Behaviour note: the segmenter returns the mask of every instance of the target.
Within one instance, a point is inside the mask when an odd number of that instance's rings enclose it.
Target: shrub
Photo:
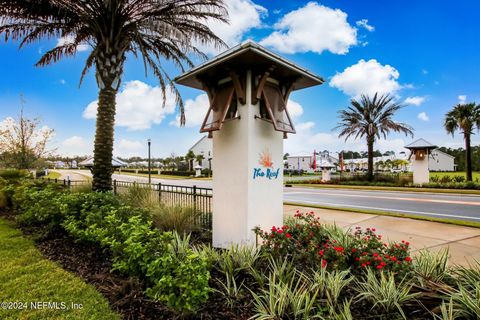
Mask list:
[[[364,282],[358,282],[357,286],[357,290],[359,293],[357,297],[361,300],[365,299],[369,301],[373,304],[373,308],[378,306],[382,308],[385,312],[390,313],[396,310],[401,314],[404,319],[407,319],[401,306],[407,302],[414,299],[420,294],[418,293],[411,293],[412,284],[405,279],[401,281],[396,281],[394,275],[390,273],[386,274],[382,271],[379,278],[372,271],[368,270],[366,277]]]
[[[8,181],[10,181],[14,182],[29,177],[30,175],[27,170],[7,169],[3,169],[5,170],[0,170],[0,178],[2,178]]]
[[[143,208],[150,213],[155,226],[161,231],[176,231],[180,233],[189,233],[197,230],[199,226],[197,224],[197,219],[201,216],[201,212],[191,207],[187,207],[179,205],[169,205],[159,202],[157,193],[152,191],[149,187],[144,187],[141,185],[134,185],[129,187],[125,193],[121,195],[122,200],[132,206]]]
[[[293,219],[289,220],[285,226],[278,228],[273,226],[269,233],[256,228],[254,231],[263,241],[262,249],[274,257],[279,258],[291,257],[301,269],[315,268],[320,266],[329,270],[344,270],[350,268],[354,273],[362,274],[364,269],[371,269],[379,271],[384,270],[392,271],[398,274],[403,275],[411,270],[411,259],[409,255],[409,243],[404,241],[400,243],[384,243],[381,235],[377,235],[374,228],[368,228],[364,232],[358,226],[354,233],[338,229],[334,230],[321,224],[319,218],[312,212],[305,214],[297,212]]]
[[[200,216],[201,212],[191,207],[186,207],[178,205],[174,206],[168,206],[160,203],[155,206],[148,208],[152,216],[155,227],[162,231],[176,231],[180,233],[189,233],[198,229],[197,220]]]
[[[452,178],[448,175],[446,175],[442,176],[439,180],[439,182],[442,184],[447,184],[451,182],[452,182]]]
[[[194,312],[199,306],[207,301],[210,290],[208,283],[210,278],[210,274],[208,268],[208,260],[205,254],[201,252],[194,252],[188,245],[188,238],[181,238],[178,234],[174,234],[173,241],[168,242],[165,240],[173,235],[170,233],[163,233],[163,243],[166,244],[166,250],[162,255],[155,258],[148,266],[146,275],[148,279],[149,287],[146,291],[147,296],[157,300],[165,302],[168,306],[176,310],[184,312]]]
[[[38,227],[41,235],[46,236],[62,230],[61,224],[63,220],[63,215],[61,211],[62,198],[64,194],[56,185],[50,185],[39,182],[26,181],[16,187],[10,186],[9,192],[11,196],[12,203],[17,213],[16,218],[17,223],[23,226]]]

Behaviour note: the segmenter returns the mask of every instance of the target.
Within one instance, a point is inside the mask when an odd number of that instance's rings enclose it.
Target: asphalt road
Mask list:
[[[472,221],[480,221],[480,196],[472,195],[430,193],[408,192],[378,191],[341,189],[321,189],[293,187],[284,189],[284,201],[308,205],[322,205],[338,207],[385,211],[389,212],[429,216],[433,217],[465,220]],[[176,180],[152,178],[152,183],[160,183],[174,185],[205,187],[209,189],[212,185],[212,180],[180,179]],[[135,176],[114,174],[113,179],[124,181],[132,181],[147,182],[149,178]],[[70,171],[62,170],[62,180],[65,175],[81,173],[86,176],[91,176],[89,172],[76,170]]]
[[[329,189],[323,188],[319,189],[307,188],[285,188],[284,197],[284,201],[299,203],[307,205],[311,204],[371,210],[378,210],[397,213],[420,215],[433,217],[465,220],[472,221],[480,221],[480,196],[472,195],[408,192],[358,190],[344,189]]]

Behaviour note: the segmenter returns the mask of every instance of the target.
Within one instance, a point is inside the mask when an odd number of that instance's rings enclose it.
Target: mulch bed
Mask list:
[[[150,300],[143,293],[143,284],[137,279],[127,277],[111,271],[112,262],[109,254],[94,246],[77,242],[65,234],[58,234],[44,238],[36,237],[37,231],[30,229],[20,228],[27,235],[32,236],[39,251],[47,258],[58,263],[64,269],[75,274],[96,287],[99,292],[106,297],[110,304],[111,308],[121,314],[124,319],[132,320],[167,319],[203,319],[207,320],[234,319],[248,319],[252,314],[247,310],[239,310],[233,312],[225,306],[221,295],[217,293],[210,294],[209,299],[205,306],[194,315],[189,315],[181,317],[161,303]],[[8,211],[0,209],[0,216],[13,221],[15,217]]]
[[[109,302],[112,309],[122,315],[123,319],[133,320],[164,319],[198,319],[213,320],[228,319],[237,320],[250,318],[254,314],[252,300],[247,296],[240,298],[231,310],[225,303],[225,298],[219,293],[215,291],[211,292],[207,303],[195,314],[181,316],[160,303],[148,299],[143,293],[144,287],[140,280],[124,276],[115,272],[111,272],[112,264],[110,255],[95,246],[77,242],[65,233],[59,233],[47,238],[38,237],[39,232],[34,229],[20,228],[24,233],[34,239],[36,246],[45,257],[58,263],[62,268],[75,274],[96,287],[98,291],[104,295]],[[412,317],[416,319],[432,319],[430,315],[416,303],[404,307],[408,318]],[[364,305],[356,305],[351,309],[355,319],[377,318],[370,312],[366,315],[365,311],[370,307]],[[221,277],[213,270],[209,285],[215,289],[221,289],[218,281]],[[14,216],[8,211],[0,209],[0,216],[14,221]],[[195,236],[194,241],[202,241]],[[435,306],[440,302],[435,301]]]

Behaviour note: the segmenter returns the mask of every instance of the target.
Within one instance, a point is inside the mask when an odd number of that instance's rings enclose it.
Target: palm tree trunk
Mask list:
[[[467,133],[465,134],[465,138],[466,152],[465,150],[466,156],[466,160],[465,158],[466,164],[466,180],[468,181],[472,181],[472,169],[471,150],[471,137],[469,133]]]
[[[94,157],[93,176],[92,189],[98,191],[107,191],[112,189],[112,163],[114,134],[114,129],[116,100],[116,90],[109,87],[100,89],[99,94],[98,106],[96,122],[96,130],[94,148]]]
[[[373,151],[374,145],[374,140],[375,140],[374,136],[369,136],[367,137],[368,155],[368,181],[372,181],[373,179],[373,155],[374,149]]]

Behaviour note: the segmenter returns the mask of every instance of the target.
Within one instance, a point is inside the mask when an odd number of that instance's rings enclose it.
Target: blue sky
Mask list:
[[[212,28],[231,46],[247,39],[252,39],[326,79],[326,84],[292,94],[290,105],[298,133],[285,141],[285,152],[295,153],[323,149],[338,151],[346,148],[360,151],[366,149],[363,142],[339,140],[334,129],[337,121],[337,111],[348,106],[350,99],[360,93],[381,92],[391,93],[408,106],[399,112],[396,119],[410,124],[415,130],[415,138],[421,137],[441,146],[457,147],[464,145],[461,135],[448,136],[442,128],[444,114],[460,101],[480,101],[480,50],[478,17],[480,2],[472,0],[458,1],[411,0],[397,1],[274,1],[226,0],[230,13],[231,25],[210,24]],[[18,50],[18,43],[0,43],[0,120],[17,115],[19,111],[19,93],[24,95],[26,113],[30,116],[39,116],[45,124],[57,132],[51,144],[62,154],[91,154],[95,125],[94,117],[97,89],[92,71],[86,78],[82,86],[78,87],[79,76],[89,48],[82,48],[75,58],[67,59],[45,68],[37,68],[33,66],[43,52],[68,39],[50,39]],[[146,155],[146,139],[152,138],[152,155],[165,156],[173,152],[182,155],[199,137],[199,124],[207,106],[206,96],[200,91],[180,87],[187,109],[187,127],[179,128],[176,124],[177,113],[171,97],[167,97],[167,107],[162,109],[158,83],[151,73],[145,78],[142,63],[130,57],[126,65],[118,104],[115,152],[119,156]],[[377,147],[383,150],[401,151],[404,144],[411,141],[410,137],[393,134],[385,141],[379,141]],[[181,73],[178,69],[166,65],[172,77]],[[211,48],[203,48],[212,56],[217,53]],[[479,144],[480,140],[476,135],[473,143]]]

